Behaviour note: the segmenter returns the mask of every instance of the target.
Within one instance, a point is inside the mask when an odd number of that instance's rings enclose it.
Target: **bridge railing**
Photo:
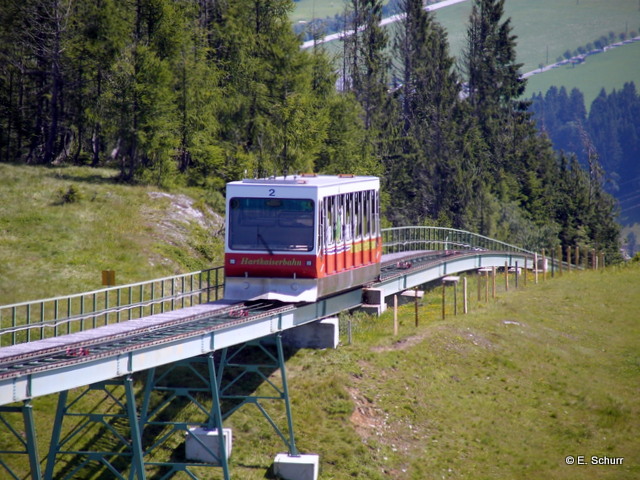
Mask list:
[[[220,299],[223,293],[224,279],[223,266],[210,269],[121,286],[110,287],[84,293],[0,306],[0,347],[62,335],[110,324]]]
[[[425,250],[489,250],[496,251],[517,252],[533,254],[534,253],[516,246],[467,231],[441,227],[419,226],[411,226],[409,227],[402,227],[382,229],[383,245],[383,253],[393,253],[406,251]]]

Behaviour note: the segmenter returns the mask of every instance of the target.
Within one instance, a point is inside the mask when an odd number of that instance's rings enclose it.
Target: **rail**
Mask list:
[[[142,282],[108,288],[77,294],[0,306],[0,347],[49,338],[110,324],[220,299],[224,282],[223,266]]]
[[[416,226],[402,227],[382,229],[383,245],[383,254],[420,250],[485,250],[534,254],[531,251],[477,234],[466,231],[441,227]]]
[[[138,283],[101,289],[84,293],[0,306],[0,347],[33,341],[82,331],[115,322],[119,322],[220,299],[222,295],[224,284],[224,273],[222,265],[210,269]],[[383,254],[420,250],[486,250],[533,253],[518,247],[470,232],[442,227],[411,226],[382,229]]]

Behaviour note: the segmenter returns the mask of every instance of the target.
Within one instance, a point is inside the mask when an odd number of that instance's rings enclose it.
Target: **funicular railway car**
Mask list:
[[[247,179],[227,184],[227,205],[225,249],[225,298],[233,300],[268,299],[289,302],[312,302],[320,298],[370,282],[379,275],[382,250],[379,216],[379,178],[347,175],[333,176],[301,175],[293,177],[275,177],[267,179]]]

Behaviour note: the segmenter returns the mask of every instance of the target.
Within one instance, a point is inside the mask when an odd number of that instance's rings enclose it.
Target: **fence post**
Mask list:
[[[414,286],[414,296],[415,316],[415,327],[419,327],[418,305],[418,288]]]
[[[393,307],[394,315],[393,322],[394,320],[393,332],[394,336],[398,336],[398,297],[396,293],[393,297]]]
[[[559,261],[559,276],[562,276],[563,274],[563,261],[562,246],[560,245],[558,245],[557,250],[557,254]]]
[[[463,308],[464,314],[468,314],[468,304],[467,293],[468,295],[467,288],[467,279],[466,275],[463,279],[463,293],[464,297]]]
[[[505,291],[508,291],[509,289],[508,269],[508,262],[505,261],[505,268],[504,266],[505,274]]]

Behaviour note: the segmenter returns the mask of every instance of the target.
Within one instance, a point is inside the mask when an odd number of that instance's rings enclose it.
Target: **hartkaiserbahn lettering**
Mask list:
[[[277,259],[263,258],[251,259],[246,257],[242,257],[240,264],[243,265],[260,265],[283,266],[302,266],[302,261],[294,259]]]

